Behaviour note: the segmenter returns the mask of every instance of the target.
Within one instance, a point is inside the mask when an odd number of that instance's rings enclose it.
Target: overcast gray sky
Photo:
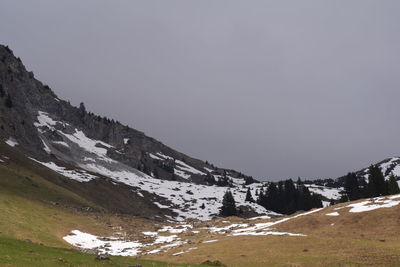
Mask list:
[[[89,110],[113,118],[136,128],[178,150],[224,167],[236,169],[259,178],[272,180],[298,176],[310,178],[339,176],[390,156],[400,156],[400,125],[399,121],[400,95],[400,1],[368,0],[316,1],[233,1],[181,0],[106,1],[0,0],[0,42],[9,45],[36,77],[52,87],[58,95],[76,105],[83,101]]]

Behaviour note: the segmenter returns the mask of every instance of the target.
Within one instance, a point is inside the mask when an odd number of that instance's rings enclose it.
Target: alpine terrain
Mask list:
[[[400,158],[389,158],[369,167],[335,179],[303,180],[287,180],[276,183],[261,181],[237,171],[220,167],[177,151],[135,129],[107,117],[102,117],[87,111],[83,103],[76,107],[58,97],[50,87],[35,79],[33,72],[26,70],[21,60],[6,46],[0,45],[0,266],[400,266],[400,239],[394,234],[400,230],[400,194],[398,187],[400,172]]]

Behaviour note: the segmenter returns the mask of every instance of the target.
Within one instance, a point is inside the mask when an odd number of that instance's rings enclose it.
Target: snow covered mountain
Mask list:
[[[0,139],[14,149],[24,153],[33,163],[50,169],[62,176],[59,181],[49,180],[72,190],[78,194],[113,212],[126,213],[161,219],[181,220],[190,218],[207,220],[218,214],[223,195],[229,189],[233,194],[243,216],[251,216],[271,213],[259,205],[245,201],[247,187],[254,193],[262,185],[252,178],[236,171],[219,168],[207,162],[192,158],[169,147],[137,130],[113,120],[87,112],[82,103],[79,108],[71,105],[66,101],[59,99],[51,89],[34,78],[33,73],[26,70],[20,59],[15,57],[9,48],[0,45],[0,122],[1,126]]]
[[[326,205],[328,204],[327,200],[339,200],[344,189],[345,180],[345,176],[334,179],[320,179],[306,182],[306,186],[308,187],[311,192],[321,195],[325,201],[324,204]],[[400,187],[400,157],[391,157],[377,163],[374,163],[375,166],[379,167],[386,180],[388,180],[391,175],[395,176]],[[362,169],[354,172],[361,182],[363,180],[368,184],[369,172],[369,166]]]
[[[386,180],[388,180],[391,174],[392,175],[396,176],[399,180],[400,176],[400,158],[398,157],[392,157],[384,160],[380,162],[375,164],[377,166],[380,168]],[[361,170],[356,172],[357,176],[364,177],[367,181],[368,179],[368,168],[365,168]]]

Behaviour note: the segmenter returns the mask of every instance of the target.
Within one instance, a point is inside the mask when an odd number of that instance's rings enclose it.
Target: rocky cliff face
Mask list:
[[[162,217],[208,219],[217,214],[224,192],[230,188],[244,213],[267,213],[264,209],[256,204],[243,201],[248,186],[254,194],[259,184],[251,178],[235,171],[219,168],[174,150],[141,132],[115,121],[87,112],[83,104],[79,107],[74,107],[67,102],[58,98],[50,88],[34,78],[33,73],[26,70],[20,59],[15,57],[9,47],[0,46],[0,138],[9,145],[31,157],[33,161],[57,172],[65,177],[63,185],[115,212],[143,215],[143,211],[148,216],[156,214]],[[93,188],[93,184],[102,185]]]

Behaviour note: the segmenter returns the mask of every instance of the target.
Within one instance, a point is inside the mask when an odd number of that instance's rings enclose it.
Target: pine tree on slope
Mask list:
[[[379,167],[375,165],[371,165],[369,169],[369,178],[368,189],[368,193],[370,197],[376,197],[380,196],[385,195],[387,194],[387,190],[384,177]]]
[[[358,179],[355,173],[348,173],[345,178],[345,183],[344,188],[349,200],[351,201],[359,199],[361,197],[359,183],[358,184]]]
[[[245,201],[248,202],[254,202],[254,200],[251,193],[250,188],[248,188],[246,195]]]
[[[222,206],[220,210],[220,215],[224,217],[232,216],[236,216],[237,215],[237,211],[235,201],[231,191],[228,190],[224,195],[223,198],[222,202]]]
[[[397,181],[396,177],[392,174],[391,174],[387,183],[388,183],[388,192],[387,192],[389,195],[398,194],[400,193],[400,189],[398,184]]]

